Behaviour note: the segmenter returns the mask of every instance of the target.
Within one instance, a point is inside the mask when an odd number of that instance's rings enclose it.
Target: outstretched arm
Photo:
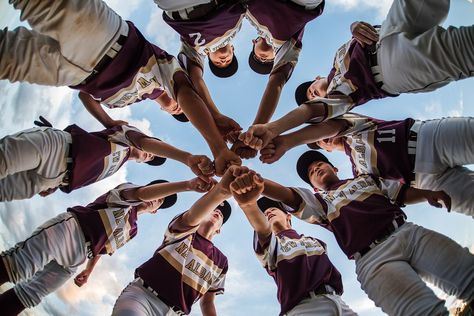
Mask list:
[[[287,187],[281,185],[273,181],[264,178],[264,183],[265,187],[263,193],[263,195],[275,200],[280,201],[294,209],[298,209],[301,205],[302,201],[301,197],[291,189]]]
[[[95,266],[101,257],[99,256],[101,255],[98,255],[94,257],[90,259],[89,259],[86,265],[86,268],[81,272],[74,278],[74,283],[79,287],[83,286],[87,281]]]
[[[272,73],[270,76],[259,106],[257,114],[254,120],[253,124],[263,124],[269,122],[276,108],[283,88],[286,82],[287,76],[286,71],[277,71],[276,73]]]
[[[105,112],[100,103],[96,100],[90,95],[84,92],[80,91],[78,96],[81,101],[85,107],[104,127],[109,128],[118,125],[128,125],[128,122],[120,120],[114,120]]]
[[[207,292],[201,297],[200,301],[200,305],[201,311],[203,316],[217,316],[217,313],[214,302],[215,297],[215,293],[213,292]]]
[[[244,212],[249,222],[257,233],[260,239],[263,239],[267,237],[271,234],[271,229],[267,219],[260,210],[256,202],[260,196],[264,189],[264,180],[257,174],[253,172],[249,172],[238,177],[231,183],[230,188],[233,196],[238,203],[240,207]]]
[[[221,176],[230,164],[236,165],[240,165],[241,161],[239,157],[228,149],[223,139],[220,135],[213,118],[210,112],[204,102],[194,90],[187,79],[181,76],[175,76],[176,86],[179,87],[176,93],[177,95],[177,101],[190,121],[198,130],[201,133],[208,144],[215,159],[215,167],[217,175]]]
[[[423,202],[427,201],[431,205],[438,208],[443,208],[443,203],[449,213],[451,209],[451,200],[450,196],[443,191],[434,191],[419,189],[410,187],[405,190],[404,201],[402,201],[406,204],[414,204]]]

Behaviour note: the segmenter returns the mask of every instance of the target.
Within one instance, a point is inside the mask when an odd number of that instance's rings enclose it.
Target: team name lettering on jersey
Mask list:
[[[131,237],[129,233],[131,228],[129,221],[129,214],[128,209],[120,208],[109,208],[98,211],[108,237],[108,239],[105,245],[106,252],[109,254],[113,253],[131,239]]]
[[[129,147],[122,146],[118,144],[114,143],[110,143],[111,147],[111,152],[108,156],[104,157],[104,168],[102,172],[96,181],[103,179],[115,173],[120,167],[122,163],[127,156],[129,149]]]

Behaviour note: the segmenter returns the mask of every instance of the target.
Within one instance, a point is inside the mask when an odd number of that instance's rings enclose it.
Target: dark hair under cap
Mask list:
[[[334,167],[332,163],[328,160],[326,156],[321,153],[321,152],[313,150],[311,150],[302,154],[299,158],[296,166],[297,172],[300,178],[307,183],[311,185],[311,183],[308,174],[308,169],[311,164],[316,161],[322,161],[327,163]]]
[[[172,206],[176,203],[177,199],[177,195],[176,193],[165,197],[163,202],[159,209],[164,209],[168,208]],[[155,184],[164,183],[169,183],[169,181],[163,180],[155,180],[145,185],[147,186]]]
[[[223,224],[228,220],[231,214],[231,207],[230,205],[227,201],[223,201],[223,202],[216,207],[216,208],[220,210],[223,216]]]
[[[265,197],[261,197],[261,198],[257,200],[257,204],[261,212],[265,212],[268,208],[275,208],[279,209],[284,212],[287,213],[286,209],[285,208],[282,204],[281,202]]]
[[[314,81],[309,81],[302,83],[296,88],[295,93],[295,100],[298,106],[304,103],[309,100],[307,96],[307,91],[308,89]]]
[[[181,122],[189,122],[189,120],[185,114],[183,113],[180,114],[172,115],[175,119]]]
[[[250,68],[255,72],[259,74],[265,75],[270,73],[273,68],[273,64],[274,64],[273,60],[269,62],[262,62],[258,60],[254,52],[255,45],[254,45],[252,50],[250,53],[248,61]]]
[[[238,68],[238,62],[236,57],[234,53],[233,56],[232,60],[230,64],[223,68],[220,68],[214,65],[210,59],[209,57],[208,59],[209,67],[212,73],[216,76],[220,78],[227,78],[232,76],[237,72]]]

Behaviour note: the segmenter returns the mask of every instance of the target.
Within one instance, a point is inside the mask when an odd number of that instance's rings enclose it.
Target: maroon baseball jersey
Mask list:
[[[330,285],[340,295],[343,291],[343,287],[339,271],[333,266],[326,253],[326,247],[325,243],[315,238],[298,234],[295,230],[291,229],[280,232],[276,235],[272,234],[265,240],[259,240],[258,235],[254,233],[254,249],[257,257],[267,272],[274,280],[277,285],[278,290],[277,294],[281,307],[280,315],[283,315],[293,308],[303,299],[308,297],[308,293],[322,285]]]
[[[110,108],[121,107],[146,99],[155,99],[165,91],[174,99],[177,89],[174,85],[174,76],[177,75],[186,77],[187,76],[175,58],[160,48],[148,42],[132,22],[128,21],[129,31],[126,41],[121,49],[105,69],[101,71],[89,82],[71,87],[88,93],[95,99]]]
[[[324,7],[324,1],[316,8],[312,10],[306,10],[302,7],[290,1],[268,0],[264,1],[260,0],[250,0],[248,4],[247,12],[246,16],[249,21],[258,31],[258,35],[264,39],[268,44],[272,46],[276,52],[272,73],[274,73],[282,67],[289,64],[291,68],[285,67],[287,79],[291,76],[292,71],[297,62],[302,46],[302,40],[305,24],[322,14]]]
[[[70,125],[64,130],[72,135],[72,143],[71,148],[72,152],[71,156],[73,161],[68,184],[60,187],[61,191],[68,193],[74,190],[101,180],[115,173],[129,158],[129,146],[140,148],[139,143],[140,139],[149,137],[134,127],[125,125],[117,126],[97,132],[88,133],[76,125]]]
[[[209,53],[217,50],[227,45],[235,36],[240,29],[245,14],[246,8],[240,3],[231,1],[202,18],[193,20],[173,20],[163,11],[163,20],[180,34],[182,42],[189,46],[199,54],[205,56]]]
[[[334,184],[326,191],[313,192],[307,189],[292,188],[303,200],[298,210],[288,209],[293,215],[310,223],[320,225],[333,232],[340,247],[349,259],[353,259],[353,255],[361,250],[366,248],[377,238],[386,231],[396,217],[406,217],[404,213],[396,204],[400,204],[407,186],[395,181],[387,181],[383,182],[371,175],[362,175],[351,179],[341,180]]]
[[[396,180],[409,185],[414,167],[410,161],[408,154],[408,145],[409,131],[415,120],[409,118],[399,121],[385,121],[363,116],[352,114],[352,118],[347,119],[350,124],[354,121],[354,115],[356,120],[361,121],[356,124],[362,127],[350,132],[344,134],[344,148],[346,153],[350,158],[354,176],[365,174],[371,174],[386,179]],[[344,119],[345,115],[340,118]]]
[[[74,214],[84,234],[86,241],[90,242],[90,248],[92,252],[89,257],[101,254],[107,254],[111,255],[137,234],[137,211],[135,206],[144,202],[140,201],[133,201],[125,200],[120,193],[124,190],[140,187],[129,183],[123,183],[112,190],[99,197],[93,202],[85,206],[77,206],[69,208],[68,211]]]
[[[155,252],[153,257],[136,269],[135,274],[139,277],[158,294],[159,298],[167,305],[176,307],[186,314],[190,314],[192,305],[207,292],[223,293],[226,273],[228,269],[227,257],[209,240],[197,233],[198,226],[192,227],[182,225],[181,220],[182,214],[173,219],[167,229],[163,243]]]

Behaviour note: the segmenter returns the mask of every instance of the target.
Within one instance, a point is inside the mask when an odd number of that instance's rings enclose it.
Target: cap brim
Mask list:
[[[220,68],[214,65],[210,59],[208,61],[211,72],[216,76],[220,78],[227,78],[232,76],[237,72],[238,68],[238,62],[236,57],[234,53],[231,63],[226,67],[222,68]]]
[[[164,164],[166,160],[166,158],[157,156],[155,156],[153,160],[145,162],[147,164],[153,166],[158,166]]]
[[[322,161],[327,163],[333,166],[331,162],[327,159],[327,157],[318,151],[312,150],[304,153],[300,156],[297,162],[296,168],[299,176],[303,181],[311,185],[311,183],[308,174],[308,169],[311,164],[316,161]]]
[[[269,74],[272,71],[273,67],[273,61],[271,62],[263,63],[257,60],[253,51],[251,51],[249,57],[248,62],[251,69],[255,72],[259,74],[265,75]]]
[[[317,150],[323,149],[316,143],[318,142],[312,142],[314,143],[309,143],[308,142],[307,147],[309,147],[310,149]]]
[[[220,210],[223,216],[223,224],[228,220],[231,214],[231,207],[230,205],[226,200],[216,207],[216,208]]]
[[[181,122],[189,122],[189,120],[185,114],[183,113],[175,115],[171,115],[177,120]]]
[[[265,197],[261,197],[261,198],[257,200],[257,204],[261,212],[265,212],[267,209],[272,208],[276,208],[286,213],[286,211],[281,202]]]
[[[298,106],[304,103],[309,100],[307,96],[307,91],[313,82],[314,81],[308,81],[301,84],[296,88],[295,93],[295,100]]]
[[[165,198],[159,209],[165,209],[170,207],[174,205],[177,201],[177,195],[176,193],[165,197]],[[168,183],[170,182],[162,179],[158,179],[160,180],[155,180],[147,184],[147,186],[150,185],[162,183]]]

